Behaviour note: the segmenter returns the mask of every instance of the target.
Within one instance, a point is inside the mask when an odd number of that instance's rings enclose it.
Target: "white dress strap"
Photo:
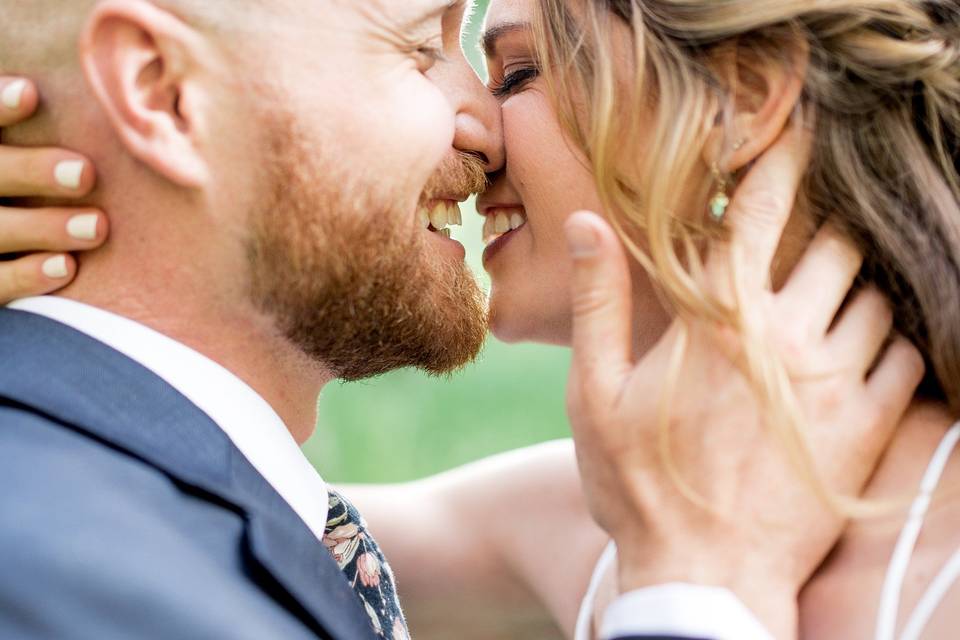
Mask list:
[[[940,572],[934,579],[922,597],[907,623],[901,636],[901,640],[918,640],[933,614],[939,606],[946,594],[960,575],[960,550],[957,550]]]
[[[616,545],[612,540],[605,548],[596,564],[586,593],[584,597],[579,611],[575,629],[574,640],[594,640],[593,623],[595,611],[596,598],[605,576],[615,562],[617,555]]]
[[[956,423],[944,437],[933,456],[922,479],[919,493],[912,504],[907,520],[899,536],[892,555],[884,582],[877,617],[875,640],[894,640],[903,583],[911,559],[933,495],[948,461],[960,438],[960,423]],[[932,604],[935,609],[943,594]],[[929,603],[921,602],[927,608],[931,607]]]

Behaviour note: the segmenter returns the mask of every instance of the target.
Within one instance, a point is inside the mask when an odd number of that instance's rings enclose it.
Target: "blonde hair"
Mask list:
[[[583,0],[571,6],[568,0],[541,0],[536,28],[538,57],[564,128],[589,158],[606,214],[681,319],[707,318],[735,329],[743,340],[746,369],[771,425],[786,443],[793,460],[826,500],[848,513],[863,505],[832,494],[818,477],[803,437],[803,420],[783,365],[744,319],[737,303],[731,308],[708,296],[698,283],[699,247],[704,236],[710,183],[700,179],[708,133],[733,108],[720,78],[711,71],[711,57],[720,45],[731,43],[753,53],[789,61],[783,50],[809,49],[809,61],[799,108],[814,128],[812,157],[800,192],[803,207],[818,224],[830,219],[859,244],[867,258],[861,275],[888,295],[895,306],[896,329],[920,347],[931,373],[924,386],[960,413],[960,93],[960,10],[955,1],[877,0]],[[669,457],[669,434],[663,426],[660,448],[675,480],[691,499],[698,499],[681,478]],[[682,211],[682,198],[694,193],[703,212]],[[629,32],[626,66],[617,47]]]

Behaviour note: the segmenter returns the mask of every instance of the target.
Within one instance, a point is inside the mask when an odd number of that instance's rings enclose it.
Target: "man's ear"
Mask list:
[[[735,172],[759,157],[779,138],[800,100],[804,87],[809,60],[809,45],[799,36],[786,43],[776,53],[762,52],[736,41],[723,45],[715,56],[713,68],[726,89],[725,102],[709,135],[704,151],[707,166],[717,163],[720,171]]]
[[[80,44],[81,63],[93,92],[122,142],[131,155],[173,183],[186,188],[199,188],[207,182],[209,171],[207,161],[201,153],[206,101],[203,83],[199,81],[202,56],[209,54],[200,35],[177,17],[144,0],[107,0],[96,7],[84,28]]]

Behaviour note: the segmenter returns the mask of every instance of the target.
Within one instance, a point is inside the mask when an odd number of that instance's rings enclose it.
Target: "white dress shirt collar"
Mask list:
[[[78,302],[51,296],[42,296],[19,300],[10,304],[10,308],[41,315],[71,327],[124,354],[159,376],[193,403],[216,423],[245,457],[301,518],[318,538],[322,539],[326,522],[328,503],[326,484],[307,459],[281,419],[265,400],[238,377],[217,363],[183,344],[130,319]]]

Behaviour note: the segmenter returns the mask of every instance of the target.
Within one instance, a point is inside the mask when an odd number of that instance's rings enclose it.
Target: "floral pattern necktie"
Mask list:
[[[369,532],[366,522],[352,504],[336,491],[329,489],[329,508],[323,543],[333,556],[357,594],[364,609],[370,618],[375,634],[388,640],[409,640],[409,634],[396,591],[396,583],[393,573],[380,549]]]

